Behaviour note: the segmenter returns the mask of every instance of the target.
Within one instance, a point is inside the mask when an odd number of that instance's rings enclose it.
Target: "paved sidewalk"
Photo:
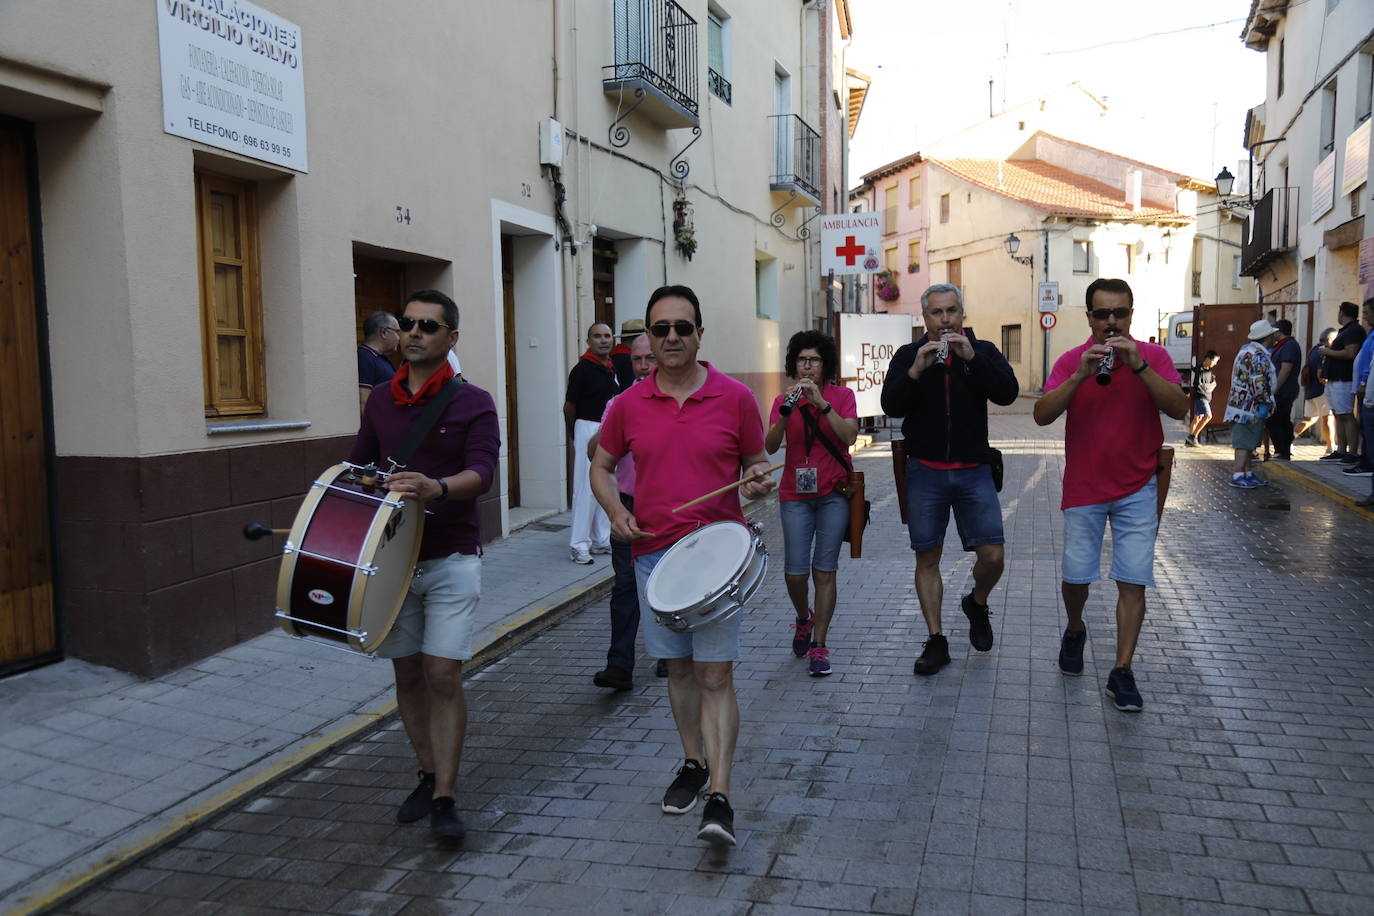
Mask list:
[[[737,673],[743,724],[732,795],[740,846],[719,854],[695,840],[696,816],[667,816],[656,805],[680,754],[663,685],[640,666],[634,691],[614,695],[590,685],[604,654],[604,614],[576,613],[473,676],[468,693],[472,718],[458,801],[471,831],[464,849],[436,848],[422,825],[396,825],[393,810],[413,784],[412,761],[395,721],[342,745],[58,908],[59,914],[198,913],[232,916],[286,911],[376,914],[602,912],[655,913],[1217,914],[1374,913],[1374,698],[1367,673],[1374,667],[1374,525],[1313,491],[1278,480],[1261,493],[1230,489],[1221,456],[1180,448],[1136,668],[1146,708],[1135,716],[1113,710],[1102,689],[1114,648],[1111,587],[1092,588],[1085,676],[1067,679],[1058,672],[1061,424],[1038,430],[1026,416],[996,416],[991,426],[1007,458],[1008,572],[991,600],[997,643],[991,653],[972,652],[957,601],[969,585],[969,557],[947,550],[945,616],[953,663],[931,679],[912,676],[923,633],[911,586],[912,557],[897,520],[888,453],[878,446],[860,458],[874,510],[862,561],[840,560],[840,607],[831,633],[835,675],[811,680],[788,649],[790,612],[776,565],[748,611]],[[759,510],[773,557],[781,555],[775,500]]]
[[[1368,509],[1355,506],[1355,502],[1369,497],[1371,492],[1371,478],[1345,475],[1341,470],[1348,466],[1340,462],[1320,460],[1327,450],[1316,440],[1301,438],[1295,441],[1292,448],[1293,458],[1288,461],[1275,460],[1252,462],[1251,469],[1263,478],[1277,478],[1309,487],[1356,511],[1374,518],[1374,513]],[[1221,443],[1185,450],[1212,458],[1219,458],[1229,462],[1233,455],[1233,450],[1223,435]],[[1170,437],[1180,452],[1184,450],[1180,433]]]
[[[94,871],[158,842],[328,747],[372,725],[395,709],[390,664],[273,631],[161,678],[146,682],[114,670],[71,660],[0,681],[0,913],[59,892]],[[483,567],[484,593],[476,615],[475,647],[498,651],[517,631],[562,608],[590,598],[609,585],[609,557],[598,556],[590,567],[568,562],[567,513],[536,522],[487,547]]]

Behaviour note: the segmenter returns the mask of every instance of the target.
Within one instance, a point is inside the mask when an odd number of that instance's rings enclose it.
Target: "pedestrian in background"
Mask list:
[[[1300,392],[1299,379],[1303,355],[1300,345],[1292,337],[1292,323],[1284,318],[1273,322],[1278,334],[1270,345],[1270,358],[1276,374],[1274,403],[1273,412],[1265,423],[1274,451],[1274,459],[1291,460],[1291,448],[1295,433],[1292,417],[1293,407]]]
[[[589,481],[590,462],[587,456],[587,444],[598,430],[607,405],[621,391],[610,356],[614,337],[611,326],[596,322],[588,328],[587,348],[570,371],[563,408],[568,436],[573,445],[572,514],[570,536],[570,557],[573,562],[586,565],[593,562],[591,554],[610,554],[610,523],[606,514],[594,498]]]
[[[1374,476],[1374,459],[1371,455],[1371,446],[1374,442],[1374,413],[1363,403],[1367,396],[1371,364],[1374,359],[1374,328],[1374,296],[1364,301],[1361,318],[1367,335],[1354,361],[1353,382],[1355,389],[1355,408],[1360,427],[1361,449],[1359,462],[1343,469],[1343,475],[1361,477]]]
[[[1238,488],[1253,489],[1268,483],[1248,470],[1253,452],[1262,442],[1264,422],[1274,411],[1276,373],[1267,348],[1281,333],[1264,318],[1252,323],[1248,336],[1250,341],[1238,353],[1233,364],[1231,384],[1224,421],[1230,423],[1234,457],[1230,485]]]
[[[1321,354],[1322,348],[1331,345],[1335,336],[1335,329],[1328,327],[1321,332],[1317,343],[1309,352],[1300,377],[1304,400],[1304,418],[1295,428],[1295,436],[1302,437],[1315,426],[1318,430],[1318,438],[1326,447],[1326,454],[1330,454],[1334,444],[1334,419],[1330,411],[1325,392],[1324,359]]]
[[[1184,446],[1200,446],[1199,436],[1212,419],[1213,413],[1210,402],[1218,382],[1213,371],[1220,358],[1217,351],[1209,349],[1193,373],[1193,384],[1191,392],[1191,413],[1189,433],[1184,440]]]
[[[833,338],[818,331],[803,331],[791,336],[785,358],[785,374],[796,383],[773,401],[764,449],[771,455],[786,441],[785,463],[779,488],[781,520],[784,538],[784,580],[796,614],[792,643],[794,656],[807,657],[810,676],[828,676],[832,671],[827,631],[837,604],[836,579],[839,553],[849,521],[849,498],[839,490],[846,486],[852,466],[848,450],[858,436],[857,405],[853,390],[836,384],[840,363]],[[814,610],[808,596],[814,581]]]
[[[1349,462],[1357,461],[1359,426],[1354,414],[1353,362],[1367,335],[1358,319],[1360,310],[1354,303],[1349,301],[1340,303],[1338,313],[1341,326],[1332,344],[1320,351],[1324,359],[1327,398],[1335,418],[1336,450],[1321,460]]]
[[[396,317],[389,312],[379,311],[368,316],[362,327],[364,339],[357,349],[360,411],[364,408],[374,386],[388,384],[395,374],[395,368],[388,356],[396,351],[400,343],[400,332]]]

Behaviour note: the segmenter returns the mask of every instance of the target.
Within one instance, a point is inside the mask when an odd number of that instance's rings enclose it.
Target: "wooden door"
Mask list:
[[[594,241],[593,252],[593,277],[594,321],[609,325],[614,333],[618,330],[615,321],[615,299],[614,272],[618,257],[611,241],[598,236]]]
[[[45,416],[44,373],[41,365],[31,216],[29,138],[26,130],[0,120],[0,671],[57,656],[57,639],[54,613]]]
[[[399,315],[405,304],[406,289],[404,263],[371,258],[354,254],[355,301],[355,327],[357,343],[361,344],[363,340],[362,326],[367,317],[377,311],[385,311]],[[398,349],[389,356],[395,366],[399,367],[400,354]]]
[[[517,376],[516,369],[517,351],[516,315],[514,290],[512,238],[502,234],[501,239],[501,257],[504,329],[504,341],[507,429],[506,433],[507,457],[506,473],[509,507],[513,508],[521,505],[519,462],[519,432],[517,402]]]
[[[1197,360],[1209,350],[1217,350],[1220,360],[1214,369],[1217,385],[1212,400],[1213,416],[1207,428],[1220,428],[1228,425],[1223,421],[1235,357],[1248,341],[1248,335],[1251,324],[1260,317],[1261,304],[1203,304],[1196,309],[1194,353]]]

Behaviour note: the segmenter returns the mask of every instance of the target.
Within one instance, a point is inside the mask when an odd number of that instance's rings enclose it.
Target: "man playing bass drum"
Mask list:
[[[977,651],[988,652],[995,641],[988,610],[989,596],[1003,573],[1004,535],[995,474],[1000,475],[1000,454],[989,448],[986,403],[1011,404],[1019,395],[1019,384],[1009,363],[992,343],[978,339],[964,325],[965,315],[961,290],[952,284],[935,284],[920,297],[927,335],[898,349],[889,366],[880,400],[885,414],[903,419],[902,430],[907,456],[905,483],[910,543],[916,554],[915,587],[929,635],[913,667],[916,675],[931,675],[950,662],[947,639],[942,630],[943,583],[938,569],[951,508],[964,550],[976,552],[972,590],[961,599],[961,609],[970,622],[969,641]]]

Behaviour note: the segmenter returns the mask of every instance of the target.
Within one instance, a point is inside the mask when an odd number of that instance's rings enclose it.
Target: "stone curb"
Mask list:
[[[1305,487],[1329,498],[1354,512],[1374,521],[1374,510],[1356,505],[1356,500],[1349,495],[1319,479],[1284,462],[1268,462],[1263,469],[1272,476],[1276,476]]]

